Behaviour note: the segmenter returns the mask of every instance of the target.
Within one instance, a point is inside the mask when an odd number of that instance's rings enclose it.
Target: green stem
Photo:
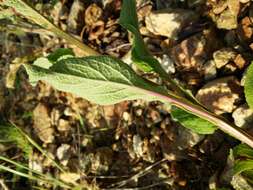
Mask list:
[[[84,44],[79,40],[65,32],[60,29],[43,16],[36,10],[30,6],[25,2],[22,0],[2,0],[4,1],[0,1],[0,5],[3,5],[8,6],[12,8],[18,13],[42,27],[49,31],[54,33],[55,34],[59,37],[64,39],[67,43],[72,44],[73,44],[81,50],[83,51],[83,55],[85,56],[92,55],[99,55],[99,53],[92,49],[88,46]]]
[[[163,94],[159,92],[153,92],[149,91],[148,93],[152,94],[157,97],[160,97],[160,99],[169,102],[173,105],[180,108],[192,113],[197,116],[206,120],[212,123],[217,126],[221,130],[246,144],[253,148],[253,137],[243,130],[226,121],[222,118],[216,115],[197,105],[192,104],[191,102],[185,99],[183,99],[172,94]]]

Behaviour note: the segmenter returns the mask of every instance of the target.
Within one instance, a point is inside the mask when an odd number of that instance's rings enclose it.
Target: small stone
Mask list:
[[[237,0],[226,0],[222,1],[215,1],[218,2],[213,5],[213,9],[211,10],[210,15],[217,26],[217,28],[222,29],[228,29],[226,30],[236,29],[238,24],[237,22],[237,18],[240,10],[240,2]]]
[[[91,26],[95,23],[101,19],[103,11],[97,4],[94,3],[90,5],[85,11],[85,23],[87,26]]]
[[[211,61],[208,61],[205,63],[203,67],[204,75],[205,80],[207,81],[211,79],[214,79],[216,76],[217,72],[215,62],[213,60],[209,60]]]
[[[236,52],[229,48],[224,48],[214,52],[213,55],[214,61],[216,65],[216,66],[218,69],[226,65],[228,62],[233,60],[236,56]]]
[[[246,66],[247,62],[246,61],[241,54],[239,54],[235,57],[234,62],[239,69],[242,69]]]
[[[112,165],[113,159],[113,153],[112,149],[111,149],[107,147],[99,147],[101,148],[97,148],[93,158],[92,159],[91,171],[94,173],[99,175],[104,174],[109,170],[111,163]]]
[[[222,73],[226,75],[233,74],[238,68],[235,63],[231,62],[230,62],[224,66],[222,71],[224,71]]]
[[[234,120],[235,125],[242,128],[248,128],[253,126],[253,110],[249,108],[247,104],[245,104],[239,107],[233,112],[232,116]]]
[[[253,52],[253,44],[252,42],[249,46]]]
[[[225,29],[229,30],[237,28],[237,17],[232,13],[228,10],[225,10],[220,16],[217,20],[217,28],[221,29]]]
[[[42,173],[43,171],[43,167],[41,162],[36,160],[33,160],[29,161],[29,168],[35,171],[40,172]]]
[[[142,157],[143,153],[143,142],[140,136],[138,135],[134,135],[133,138],[133,150],[137,156],[138,157]]]
[[[71,126],[70,125],[68,121],[63,119],[60,119],[58,124],[57,127],[58,131],[63,131],[61,132],[65,131],[69,131]]]
[[[68,16],[67,23],[68,31],[73,33],[77,33],[78,32],[77,30],[82,26],[83,26],[84,23],[80,22],[83,20],[79,18],[80,13],[82,14],[85,8],[84,3],[79,0],[75,0],[72,5],[70,11],[69,15]]]
[[[128,112],[124,112],[123,114],[123,118],[126,122],[127,121],[130,119],[130,116]]]
[[[59,160],[60,160],[62,165],[66,166],[71,155],[70,154],[70,145],[66,144],[62,144],[57,150],[56,155]]]
[[[238,36],[240,40],[247,44],[253,43],[252,42],[253,32],[252,21],[250,17],[244,17],[240,22],[238,27],[236,31]]]
[[[39,103],[36,107],[33,112],[33,120],[34,122],[33,127],[35,131],[36,134],[40,139],[42,141],[45,143],[52,143],[54,140],[54,129],[51,125],[51,120],[48,112],[48,108],[44,105],[45,104]]]
[[[80,175],[81,174],[77,173],[63,172],[65,173],[60,173],[60,176],[59,176],[61,180],[67,183],[72,183],[72,184],[78,180],[80,179]]]
[[[177,138],[173,144],[173,146],[175,146],[180,150],[186,149],[194,146],[200,142],[200,141],[204,139],[204,135],[202,135],[195,133],[188,129],[180,126],[179,128],[178,126],[178,134],[180,134],[180,138]]]
[[[162,10],[154,12],[153,12],[145,18],[145,21],[147,29],[152,33],[156,35],[160,35],[165,36],[169,38],[176,38],[178,33],[185,27],[191,23],[197,20],[198,16],[193,12],[188,10],[178,9],[165,9],[167,10]]]
[[[184,40],[179,44],[173,47],[170,52],[170,56],[175,64],[176,68],[180,71],[194,71],[198,72],[203,69],[202,68],[203,64],[206,62],[212,51],[216,49],[218,46],[217,40],[214,31],[211,29],[207,29],[202,32],[192,36]]]
[[[228,77],[226,77],[214,80],[210,82],[205,85],[197,92],[196,97],[199,101],[209,109],[215,113],[217,114],[228,113],[232,113],[236,106],[235,104],[241,99],[240,97],[242,93],[242,90],[239,82],[237,78],[232,76]]]
[[[141,116],[143,112],[142,109],[137,109],[136,111],[136,115],[139,116]]]
[[[166,72],[170,74],[174,74],[176,71],[175,66],[172,60],[168,55],[164,54],[162,58],[160,64],[161,62],[162,67],[164,68]]]

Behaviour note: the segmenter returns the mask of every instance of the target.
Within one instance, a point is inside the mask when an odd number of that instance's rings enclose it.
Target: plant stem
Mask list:
[[[36,10],[30,6],[25,2],[22,0],[4,0],[1,2],[0,0],[0,5],[5,5],[11,7],[18,13],[22,15],[28,19],[32,21],[49,31],[54,33],[55,34],[59,37],[64,39],[67,43],[72,44],[73,44],[81,50],[83,51],[83,55],[85,56],[92,55],[99,55],[99,53],[92,49],[88,46],[83,43],[79,40],[65,32],[60,29],[43,16]]]
[[[222,118],[206,110],[198,105],[193,104],[189,101],[180,97],[178,97],[172,94],[163,94],[159,92],[154,92],[149,91],[148,93],[160,98],[160,99],[170,103],[175,106],[185,110],[192,113],[197,116],[206,120],[212,123],[217,126],[221,130],[248,145],[252,148],[253,148],[253,137],[243,130],[226,121]]]

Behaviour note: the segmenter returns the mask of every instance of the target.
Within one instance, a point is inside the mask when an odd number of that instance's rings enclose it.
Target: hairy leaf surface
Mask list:
[[[178,108],[174,107],[172,107],[171,115],[174,120],[177,121],[185,127],[197,133],[202,134],[212,134],[217,128],[216,126],[209,122],[190,113]]]
[[[57,89],[69,92],[85,98],[93,102],[104,105],[109,104],[114,104],[126,100],[142,99],[147,100],[156,100],[160,99],[152,95],[149,91],[154,91],[166,94],[166,91],[158,86],[150,82],[143,79],[139,76],[127,65],[123,62],[114,58],[107,56],[90,56],[92,57],[78,58],[69,58],[60,60],[47,69],[33,65],[25,65],[31,83],[34,84],[39,80],[45,81],[52,85]]]
[[[244,91],[246,98],[246,100],[250,108],[253,109],[253,61],[250,66],[248,68],[245,82]]]

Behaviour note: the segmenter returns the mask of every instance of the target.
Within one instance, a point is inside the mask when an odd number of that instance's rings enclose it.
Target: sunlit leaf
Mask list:
[[[246,100],[250,108],[253,109],[253,65],[251,62],[251,64],[248,68],[246,77],[245,82],[244,90],[246,98]]]
[[[135,64],[141,69],[144,71],[148,72],[152,71],[156,72],[160,74],[164,74],[166,73],[163,69],[158,61],[151,55],[146,47],[139,30],[137,14],[136,9],[136,4],[135,0],[123,0],[123,3],[120,16],[120,23],[124,28],[128,30],[133,34],[134,38],[134,40],[132,46],[132,59]]]
[[[177,121],[183,126],[199,134],[212,134],[217,128],[216,126],[209,122],[190,113],[178,108],[172,106],[171,115],[173,119],[173,120]]]
[[[166,90],[140,77],[125,63],[117,59],[107,56],[98,56],[100,57],[90,56],[92,57],[78,58],[70,58],[61,60],[57,62],[51,67],[47,69],[33,65],[24,65],[28,73],[30,82],[35,85],[39,79],[47,82],[52,85],[57,89],[69,92],[85,98],[93,102],[104,105],[109,104],[114,104],[126,100],[144,99],[150,101],[160,99],[155,97],[152,92],[161,92],[166,94]]]

